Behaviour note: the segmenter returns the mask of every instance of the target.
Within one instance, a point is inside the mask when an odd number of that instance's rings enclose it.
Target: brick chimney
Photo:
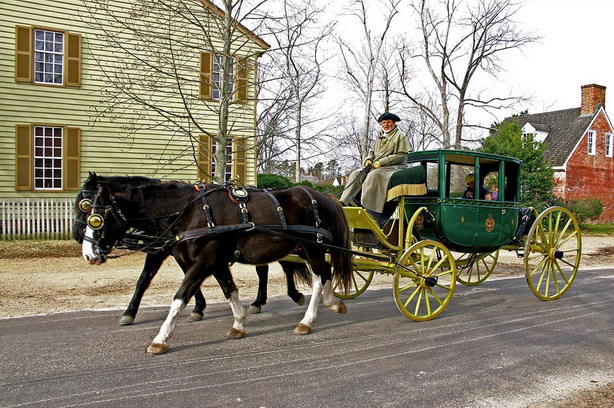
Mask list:
[[[599,105],[605,106],[605,100],[606,88],[607,87],[595,84],[591,84],[589,85],[585,85],[581,87],[581,115],[588,114],[593,114],[598,106]]]

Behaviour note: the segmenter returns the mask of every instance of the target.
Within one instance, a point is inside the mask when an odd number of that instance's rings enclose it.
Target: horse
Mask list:
[[[246,314],[238,299],[238,292],[228,265],[233,262],[259,265],[277,261],[298,250],[309,266],[313,276],[312,295],[304,318],[295,326],[294,333],[303,335],[311,333],[320,300],[334,312],[346,313],[346,306],[332,294],[333,281],[343,290],[347,290],[351,281],[352,271],[348,224],[340,203],[333,197],[300,185],[282,190],[249,192],[226,185],[196,185],[169,183],[140,186],[127,186],[123,192],[112,194],[108,186],[98,183],[98,177],[93,173],[83,185],[86,190],[96,190],[83,244],[83,257],[92,264],[100,264],[105,259],[130,228],[135,228],[147,234],[165,238],[175,259],[185,272],[184,278],[175,295],[168,314],[158,333],[146,349],[150,354],[163,354],[169,350],[168,339],[172,336],[179,314],[207,277],[214,275],[231,307],[234,322],[226,338],[243,338],[246,334],[244,327]],[[335,248],[330,255],[330,264],[325,258],[329,247]]]
[[[156,275],[164,262],[171,254],[170,248],[157,248],[147,250],[144,266],[136,285],[134,293],[119,322],[120,325],[129,325],[133,323],[145,292]],[[87,223],[86,219],[90,211],[91,201],[95,191],[82,188],[75,198],[74,209],[75,217],[73,223],[72,236],[78,243],[82,245]],[[281,261],[280,264],[286,277],[288,295],[296,304],[303,305],[305,297],[295,286],[295,277],[305,284],[311,284],[310,273],[303,265]],[[107,185],[113,194],[129,186],[139,186],[164,183],[159,179],[137,176],[116,176],[106,177],[98,176],[98,183]],[[267,300],[268,265],[256,265],[256,272],[258,276],[258,290],[256,298],[249,307],[250,313],[260,313]],[[197,321],[203,319],[206,301],[200,289],[195,294],[195,305],[190,315],[190,320]]]

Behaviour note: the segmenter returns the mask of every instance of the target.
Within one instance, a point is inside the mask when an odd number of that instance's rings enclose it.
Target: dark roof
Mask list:
[[[549,131],[548,135],[544,141],[545,146],[544,155],[550,162],[552,166],[562,166],[570,155],[578,142],[582,137],[593,119],[594,114],[580,115],[580,108],[573,108],[563,110],[533,114],[528,114],[506,118],[505,121],[515,120],[522,127],[528,122],[537,130]]]

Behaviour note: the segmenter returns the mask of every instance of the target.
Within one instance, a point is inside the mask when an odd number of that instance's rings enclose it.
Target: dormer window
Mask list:
[[[596,153],[596,131],[592,130],[589,130],[588,132],[587,143],[588,141],[587,151],[588,155],[595,155]]]

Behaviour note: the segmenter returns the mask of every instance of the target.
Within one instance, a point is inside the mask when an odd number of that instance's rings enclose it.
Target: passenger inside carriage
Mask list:
[[[475,199],[475,174],[470,172],[465,178],[467,186],[461,197],[461,198],[466,199]],[[492,195],[490,191],[484,187],[480,185],[479,192],[479,198],[482,199],[488,199],[488,200],[492,199]],[[489,198],[485,198],[487,194],[491,194]]]

